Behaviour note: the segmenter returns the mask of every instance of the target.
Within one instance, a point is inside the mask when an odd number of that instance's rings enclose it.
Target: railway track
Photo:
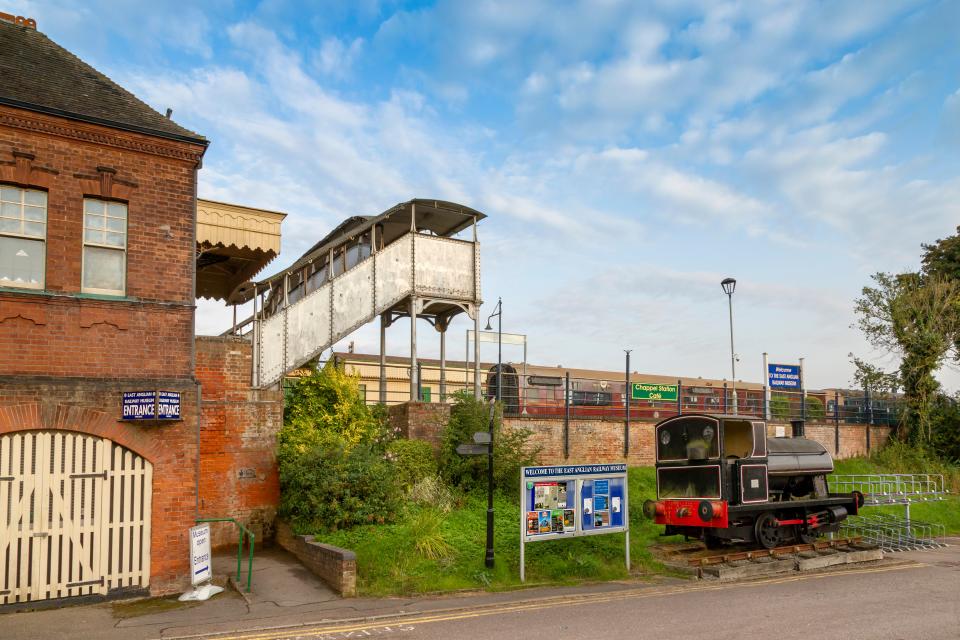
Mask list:
[[[843,538],[819,540],[812,543],[793,544],[770,549],[750,550],[721,553],[687,559],[688,566],[700,567],[746,560],[755,560],[763,558],[775,558],[807,552],[816,552],[843,547],[851,547],[862,543],[862,538],[857,536]]]

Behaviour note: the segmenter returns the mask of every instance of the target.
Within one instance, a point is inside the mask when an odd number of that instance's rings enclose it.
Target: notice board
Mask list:
[[[608,464],[566,465],[521,468],[521,486],[521,580],[525,578],[524,545],[530,542],[590,535],[626,532],[626,562],[629,570],[629,529],[627,470],[625,463]]]

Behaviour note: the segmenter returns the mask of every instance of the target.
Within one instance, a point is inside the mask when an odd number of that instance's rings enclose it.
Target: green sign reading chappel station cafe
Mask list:
[[[632,384],[632,392],[631,396],[633,400],[647,400],[670,401],[676,401],[678,397],[678,386],[666,384],[653,384],[638,382]]]

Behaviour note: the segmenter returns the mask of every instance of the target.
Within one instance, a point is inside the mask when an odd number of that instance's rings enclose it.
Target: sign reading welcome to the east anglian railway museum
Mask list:
[[[678,386],[669,384],[656,384],[637,382],[632,384],[631,395],[632,400],[649,400],[676,401],[678,397]]]

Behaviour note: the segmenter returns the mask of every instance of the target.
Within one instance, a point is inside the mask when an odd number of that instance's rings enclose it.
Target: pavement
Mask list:
[[[952,639],[960,638],[960,538],[946,548],[934,551],[898,553],[881,562],[798,575],[769,577],[733,583],[660,578],[648,582],[628,581],[559,588],[535,588],[499,593],[477,593],[401,598],[340,598],[282,549],[266,549],[256,555],[251,595],[230,589],[208,601],[183,605],[167,598],[0,615],[0,639],[64,639],[130,640],[214,637],[239,640],[324,639],[401,635],[410,640],[440,638],[540,638],[593,637],[708,638],[779,637]],[[216,556],[215,571],[222,575],[236,572],[236,556]]]

